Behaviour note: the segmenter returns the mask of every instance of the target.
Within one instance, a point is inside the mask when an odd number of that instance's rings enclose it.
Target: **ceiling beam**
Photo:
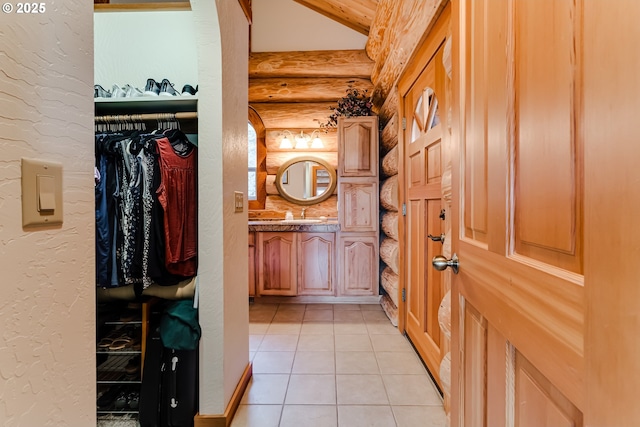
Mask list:
[[[370,25],[376,13],[377,0],[293,0],[296,2],[345,26],[368,37]]]
[[[370,79],[352,78],[306,78],[253,78],[249,80],[249,102],[335,102],[346,95],[346,88],[350,87],[361,92],[372,92],[372,85]]]
[[[370,78],[374,64],[368,57],[364,50],[326,50],[322,51],[263,52],[251,52],[249,58],[249,78],[294,77],[333,77]]]

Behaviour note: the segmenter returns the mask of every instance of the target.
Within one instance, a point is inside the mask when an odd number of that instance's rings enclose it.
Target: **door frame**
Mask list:
[[[405,188],[407,177],[404,163],[405,149],[405,140],[404,133],[406,124],[404,106],[404,99],[412,86],[434,56],[441,45],[445,43],[446,39],[451,33],[451,4],[447,3],[435,20],[435,24],[424,36],[408,62],[407,66],[399,78],[397,86],[398,92],[398,183],[398,197],[400,210],[406,202]],[[399,267],[398,294],[398,329],[400,333],[405,334],[407,306],[402,297],[403,291],[406,287],[407,236],[406,231],[407,225],[402,210],[398,217],[399,243]]]

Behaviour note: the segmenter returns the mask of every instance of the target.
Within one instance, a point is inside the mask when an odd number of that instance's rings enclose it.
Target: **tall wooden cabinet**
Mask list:
[[[379,210],[378,169],[378,116],[367,116],[363,117],[338,118],[338,149],[339,153],[338,172],[338,196],[340,229],[338,247],[339,285],[337,291],[338,296],[369,296],[378,294],[379,237],[378,224]]]

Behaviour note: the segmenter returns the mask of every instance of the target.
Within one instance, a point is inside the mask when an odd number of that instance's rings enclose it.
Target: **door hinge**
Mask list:
[[[403,203],[402,206],[402,215],[405,216],[406,216],[406,203]]]
[[[406,289],[404,288],[402,288],[402,302],[406,302]]]
[[[405,130],[406,130],[406,119],[404,116],[402,119],[402,129]]]

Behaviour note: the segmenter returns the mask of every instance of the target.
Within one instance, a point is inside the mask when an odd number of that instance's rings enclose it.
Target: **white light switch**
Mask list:
[[[234,194],[234,212],[238,213],[239,212],[243,212],[243,208],[244,196],[243,192],[235,191]]]
[[[43,160],[22,158],[22,223],[25,228],[36,226],[60,225],[63,221],[62,202],[62,164],[55,162]]]
[[[36,183],[38,198],[38,212],[48,211],[52,211],[52,214],[55,209],[55,177],[50,175],[36,175]]]

